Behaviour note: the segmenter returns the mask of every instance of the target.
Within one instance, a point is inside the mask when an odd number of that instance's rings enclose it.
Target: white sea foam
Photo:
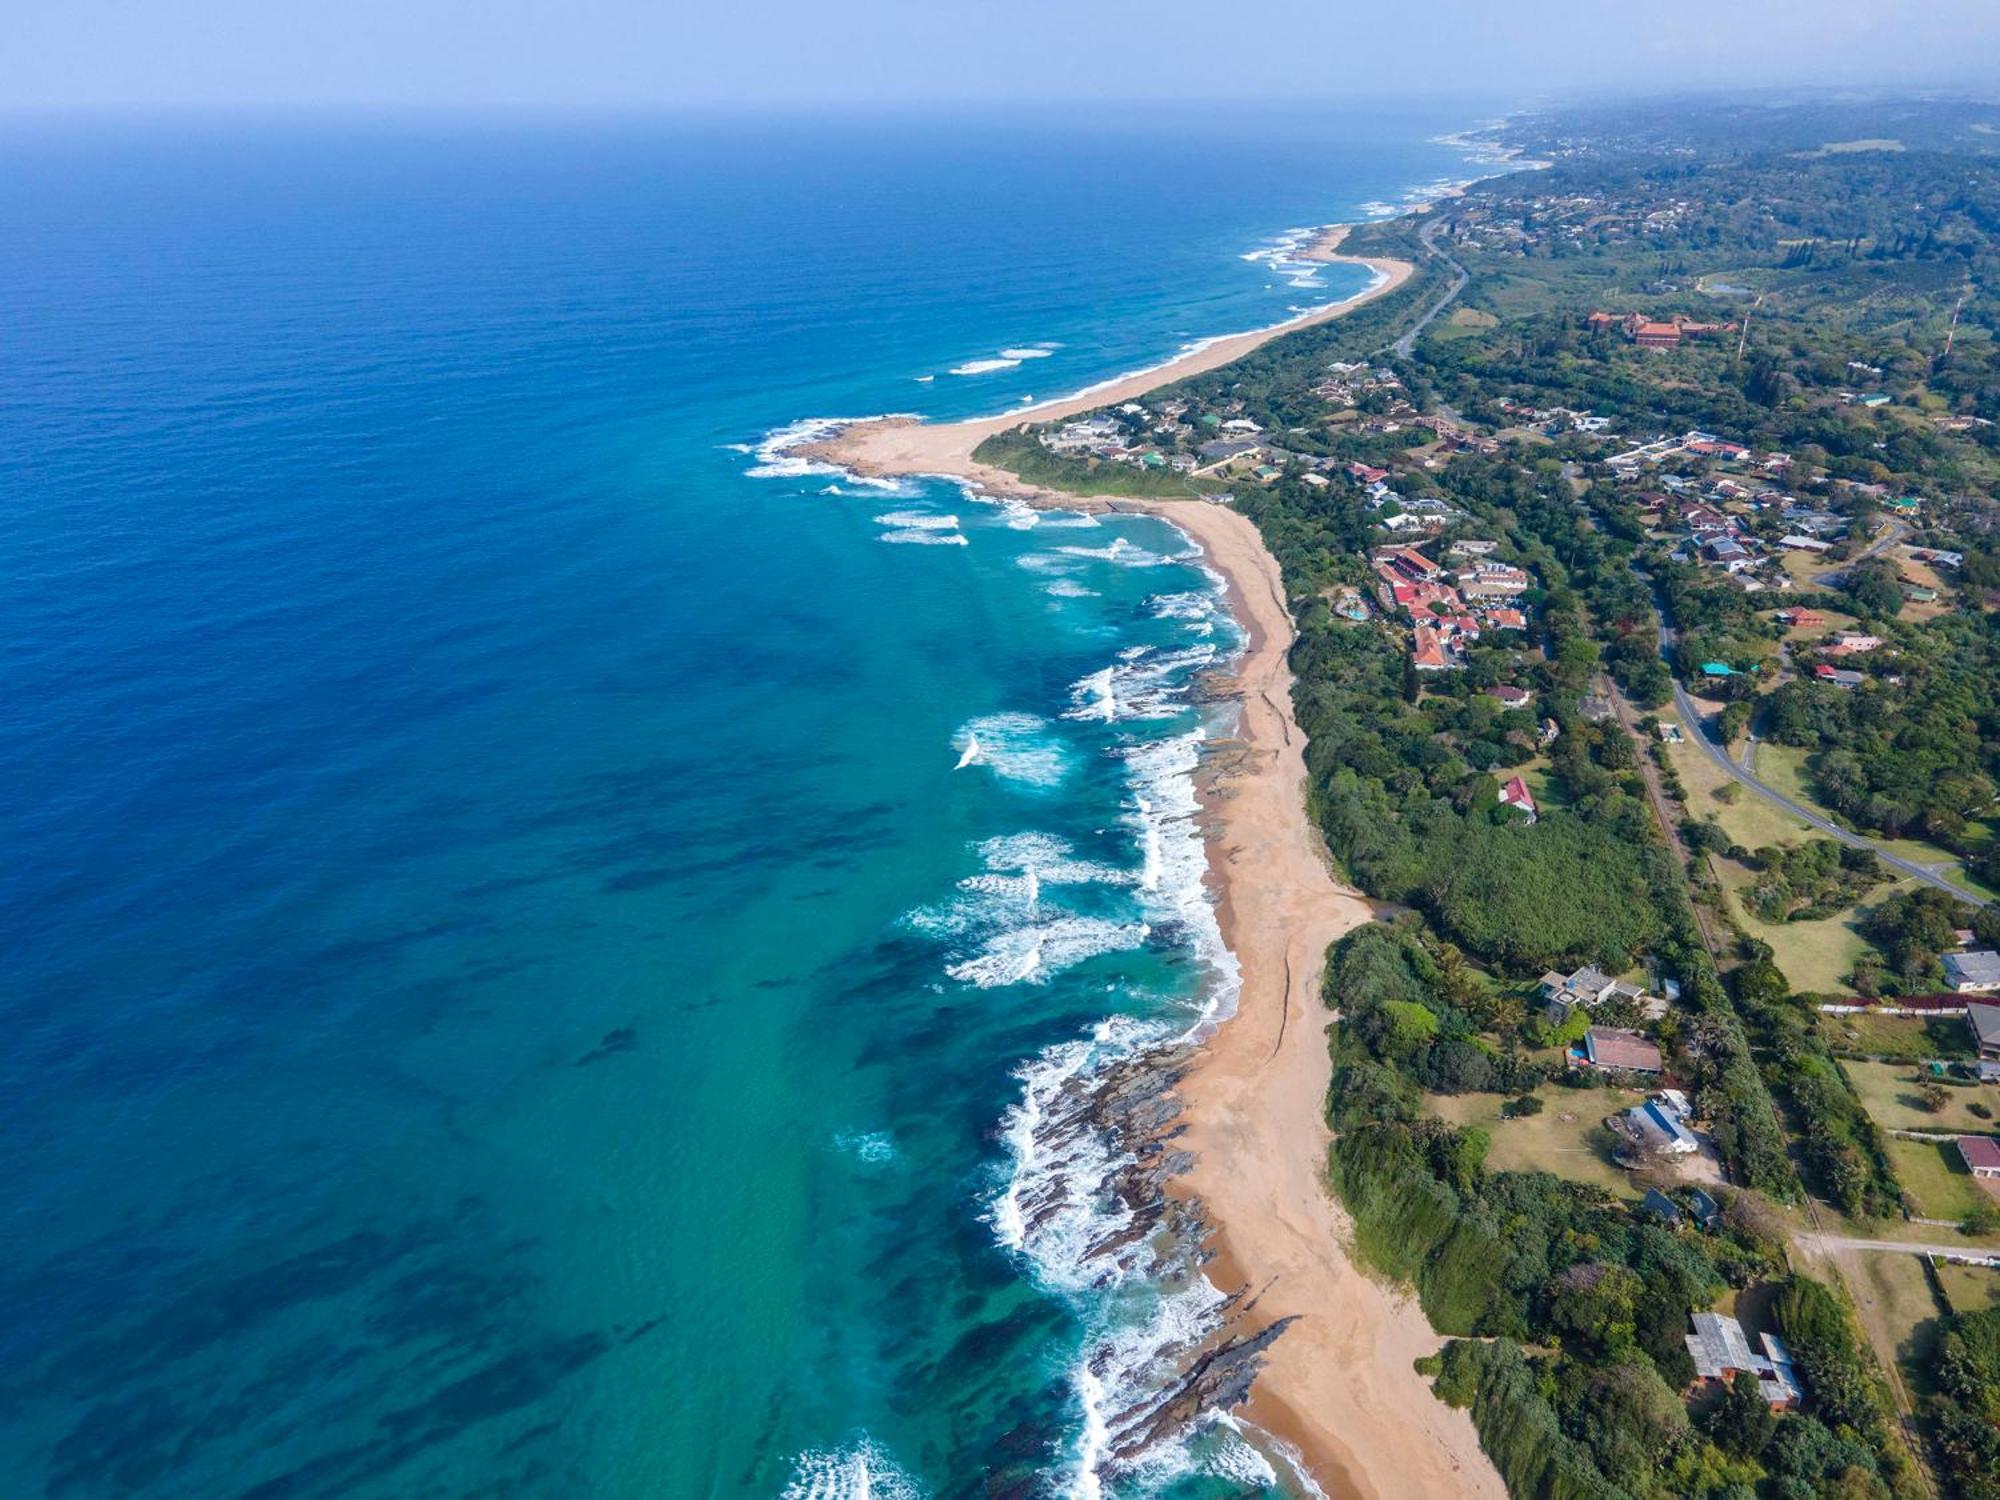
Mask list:
[[[1160,566],[1171,560],[1134,544],[1124,537],[1116,537],[1105,547],[1093,548],[1077,545],[1067,545],[1055,549],[1062,555],[1110,562],[1119,566],[1136,568]]]
[[[1148,927],[1140,920],[1080,913],[1051,898],[1054,893],[1081,887],[1133,887],[1138,873],[1115,865],[1079,858],[1068,842],[1047,833],[1025,832],[988,839],[977,845],[982,869],[959,881],[950,899],[906,913],[904,924],[913,931],[953,945],[945,970],[948,978],[980,988],[1047,981],[1064,970],[1101,953],[1137,947],[1147,939]]]
[[[960,525],[959,517],[947,513],[907,510],[897,510],[878,515],[873,518],[876,524],[893,527],[921,529],[952,530]]]
[[[1056,836],[1039,832],[1025,832],[986,839],[977,846],[985,873],[959,882],[962,890],[992,889],[988,882],[1019,875],[1038,885],[1057,886],[1094,884],[1127,885],[1137,882],[1135,873],[1107,863],[1078,859],[1072,845]]]
[[[1054,597],[1070,598],[1098,597],[1097,592],[1086,587],[1070,579],[1058,578],[1045,585],[1044,592]]]
[[[1241,970],[1224,940],[1208,885],[1207,845],[1200,820],[1201,807],[1195,779],[1204,733],[1199,730],[1132,747],[1123,752],[1135,792],[1126,822],[1133,828],[1142,852],[1141,889],[1146,917],[1153,924],[1178,922],[1211,977],[1203,992],[1202,1009],[1191,1031],[1234,1012]]]
[[[1130,648],[1120,655],[1119,661],[1077,680],[1070,689],[1071,706],[1063,717],[1076,720],[1114,722],[1171,718],[1186,710],[1185,690],[1189,676],[1214,661],[1217,647],[1204,643],[1176,650],[1159,650],[1147,647]]]
[[[1133,1466],[1132,1481],[1146,1492],[1163,1490],[1190,1479],[1202,1478],[1222,1481],[1239,1493],[1256,1493],[1281,1485],[1276,1465],[1247,1437],[1243,1422],[1229,1413],[1210,1411],[1189,1431],[1153,1447]],[[1258,1439],[1278,1452],[1293,1482],[1286,1488],[1308,1496],[1324,1496],[1301,1467],[1295,1468],[1284,1444],[1259,1431]]]
[[[961,533],[940,531],[935,529],[913,529],[882,532],[878,539],[886,543],[939,546],[969,546],[969,539]]]
[[[791,1479],[781,1494],[781,1500],[918,1500],[924,1492],[871,1437],[865,1436],[839,1450],[812,1450],[798,1456]]]
[[[999,1243],[1027,1257],[1038,1282],[1051,1290],[1074,1293],[1116,1282],[1128,1270],[1114,1257],[1090,1257],[1090,1248],[1130,1221],[1130,1211],[1104,1193],[1104,1183],[1121,1159],[1113,1144],[1101,1138],[1082,1114],[1064,1107],[1076,1083],[1106,1063],[1128,1059],[1140,1046],[1161,1040],[1164,1031],[1122,1016],[1099,1021],[1087,1038],[1057,1044],[1015,1071],[1023,1092],[1002,1120],[1001,1135],[1010,1160],[1002,1187],[989,1213]]]
[[[1071,758],[1066,746],[1047,721],[1034,714],[1011,712],[977,717],[961,727],[953,737],[953,745],[960,755],[960,767],[982,764],[1003,780],[1029,787],[1052,787],[1059,784],[1071,770]],[[968,761],[966,754],[976,740],[978,754]]]
[[[956,376],[973,376],[1018,367],[1022,362],[1021,358],[1005,357],[972,360],[951,368],[949,373]]]
[[[1057,553],[1023,553],[1016,558],[1016,565],[1024,570],[1040,574],[1067,574],[1075,571],[1081,565]]]
[[[874,418],[805,418],[773,430],[751,449],[759,462],[747,471],[752,478],[799,478],[813,476],[832,476],[879,491],[905,495],[908,491],[900,480],[872,478],[852,473],[841,466],[805,457],[795,450],[829,437],[840,428]]]
[[[999,351],[1001,358],[1017,361],[1046,358],[1053,354],[1060,345],[1052,344],[1037,344],[1025,346],[1007,348]]]
[[[1121,1062],[1167,1039],[1163,1027],[1116,1016],[1098,1024],[1087,1037],[1052,1047],[1017,1071],[1023,1092],[1001,1126],[1009,1167],[988,1215],[999,1243],[1025,1260],[1038,1285],[1075,1303],[1092,1329],[1067,1374],[1079,1421],[1059,1493],[1077,1497],[1102,1497],[1116,1448],[1136,1435],[1119,1427],[1149,1409],[1149,1400],[1218,1326],[1225,1299],[1205,1278],[1162,1264],[1159,1248],[1146,1236],[1125,1237],[1133,1212],[1107,1184],[1131,1159],[1125,1144],[1104,1135],[1087,1106],[1095,1078],[1108,1063]],[[1171,1468],[1181,1445],[1173,1441],[1154,1462]],[[1235,1472],[1252,1472],[1248,1461],[1232,1455]]]
[[[1219,596],[1213,591],[1196,590],[1154,596],[1148,603],[1154,618],[1185,621],[1193,634],[1208,636],[1214,633],[1223,610]]]
[[[974,955],[947,966],[946,973],[951,979],[983,989],[1026,983],[1044,983],[1064,971],[1100,954],[1131,949],[1143,945],[1149,929],[1143,924],[1118,922],[1107,918],[1065,914],[1052,919],[998,932],[987,938]]]
[[[874,1165],[886,1163],[895,1159],[898,1153],[892,1134],[887,1131],[841,1132],[834,1137],[834,1144],[837,1149],[866,1164]]]

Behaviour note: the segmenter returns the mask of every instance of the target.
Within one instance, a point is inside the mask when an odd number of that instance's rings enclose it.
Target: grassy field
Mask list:
[[[1921,1108],[1918,1091],[1924,1075],[1907,1064],[1846,1061],[1842,1064],[1871,1118],[1885,1129],[1987,1133],[2000,1129],[1991,1119],[1983,1120],[1969,1112],[1967,1105],[1980,1101],[1990,1110],[2000,1098],[2000,1090],[1969,1084],[1945,1085],[1949,1101],[1942,1111],[1932,1114]]]
[[[1780,809],[1730,778],[1696,742],[1700,730],[1676,718],[1682,725],[1685,743],[1664,745],[1665,753],[1685,788],[1688,813],[1698,818],[1715,818],[1732,841],[1750,850],[1773,844],[1796,843],[1816,834],[1811,826]],[[1724,795],[1735,800],[1727,801],[1715,794],[1725,786],[1736,789]]]
[[[1953,1144],[1891,1138],[1886,1145],[1896,1174],[1921,1217],[1956,1221],[1967,1216],[1983,1202],[1991,1201],[1966,1168]]]
[[[1904,581],[1937,590],[1939,598],[1929,603],[1906,602],[1901,612],[1901,618],[1918,622],[1928,621],[1949,612],[1954,607],[1950,602],[1952,585],[1940,576],[1936,569],[1905,554],[1895,559]]]
[[[1856,961],[1873,948],[1858,928],[1863,907],[1860,903],[1824,919],[1771,924],[1761,921],[1745,906],[1742,893],[1755,883],[1755,871],[1720,856],[1715,863],[1729,900],[1730,911],[1749,935],[1771,946],[1774,961],[1797,992],[1846,993],[1851,990],[1846,978]],[[1915,887],[1913,878],[1892,886],[1878,886],[1866,899],[1870,906],[1898,890]]]
[[[1546,1088],[1540,1092],[1546,1106],[1541,1114],[1518,1119],[1500,1119],[1503,1098],[1491,1094],[1425,1095],[1425,1107],[1454,1124],[1482,1126],[1491,1133],[1487,1168],[1498,1171],[1541,1171],[1602,1187],[1624,1196],[1637,1196],[1630,1177],[1611,1161],[1603,1117],[1643,1102],[1646,1094],[1637,1091]]]
[[[1820,1025],[1830,1047],[1837,1052],[1865,1053],[1871,1056],[1912,1061],[1935,1059],[1970,1059],[1973,1053],[1962,1016],[1942,1016],[1930,1018],[1860,1015],[1820,1015]],[[1990,1103],[2000,1102],[1998,1093]]]
[[[1912,1388],[1919,1392],[1928,1388],[1921,1375],[1935,1345],[1935,1322],[1941,1312],[1921,1257],[1904,1252],[1860,1252],[1840,1257],[1841,1270],[1853,1296],[1859,1320],[1885,1366],[1892,1361]]]
[[[1966,1313],[2000,1306],[2000,1269],[1974,1266],[1942,1265],[1934,1269],[1953,1312]]]
[[[1801,805],[1833,818],[1815,799],[1805,761],[1808,753],[1805,749],[1760,742],[1755,763],[1757,776],[1775,791]],[[1945,866],[1939,872],[1958,885],[1986,896],[1995,894],[1966,875],[1956,857],[1941,847],[1920,839],[1876,839],[1880,847],[1899,858],[1926,866]]]

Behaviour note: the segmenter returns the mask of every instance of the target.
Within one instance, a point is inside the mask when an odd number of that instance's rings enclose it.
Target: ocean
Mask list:
[[[1214,1418],[1134,1447],[1132,1420],[1218,1300],[1104,1188],[1120,1148],[1077,1109],[1081,1082],[1229,1005],[1232,968],[1204,893],[1191,775],[1202,738],[1226,722],[1201,691],[1236,639],[1211,575],[1161,521],[1030,514],[934,484],[871,485],[813,468],[789,449],[815,419],[892,412],[969,416],[1063,393],[1362,288],[1365,270],[1285,264],[1286,232],[1386,209],[1468,169],[1440,135],[1479,117],[1459,107],[565,120],[15,120],[0,127],[0,619],[0,1085],[10,1126],[0,1137],[0,1494],[72,1497],[1210,1495],[1284,1491],[1282,1453]]]

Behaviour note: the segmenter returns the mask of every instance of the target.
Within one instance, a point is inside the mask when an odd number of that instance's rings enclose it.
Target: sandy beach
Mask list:
[[[1208,788],[1215,827],[1209,853],[1223,901],[1223,930],[1243,969],[1238,1015],[1219,1028],[1180,1087],[1189,1128],[1183,1142],[1197,1159],[1185,1186],[1201,1198],[1218,1240],[1211,1276],[1222,1289],[1251,1288],[1253,1326],[1291,1315],[1299,1319],[1272,1347],[1247,1412],[1252,1421],[1296,1446],[1320,1487],[1333,1497],[1503,1497],[1506,1489],[1481,1451],[1470,1417],[1437,1401],[1412,1363],[1442,1346],[1412,1297],[1364,1274],[1346,1257],[1349,1223],[1322,1179],[1330,1135],[1322,1116],[1331,1070],[1319,984],[1327,945],[1371,916],[1367,902],[1336,882],[1305,811],[1305,742],[1293,719],[1288,652],[1293,635],[1277,565],[1249,520],[1221,506],[1149,504],[1194,536],[1230,585],[1232,603],[1253,638],[1239,669],[1244,755],[1224,762]]]
[[[930,423],[912,418],[885,418],[851,423],[821,441],[800,448],[798,453],[872,476],[936,475],[975,481],[990,491],[1049,503],[1080,504],[1076,499],[1025,485],[1011,474],[973,461],[972,452],[988,437],[1026,422],[1056,420],[1135,398],[1161,386],[1227,364],[1277,336],[1334,319],[1401,286],[1415,270],[1410,263],[1391,259],[1340,256],[1338,250],[1350,226],[1329,226],[1302,254],[1310,259],[1367,264],[1376,274],[1376,282],[1360,295],[1267,328],[1223,336],[1152,369],[1126,376],[1077,394],[994,416],[947,423]]]
[[[1181,1086],[1195,1166],[1181,1186],[1201,1199],[1217,1240],[1211,1276],[1224,1291],[1248,1287],[1253,1298],[1233,1333],[1251,1332],[1284,1316],[1298,1319],[1272,1347],[1250,1403],[1249,1418],[1297,1449],[1317,1484],[1337,1500],[1505,1496],[1504,1486],[1480,1450],[1470,1417],[1437,1401],[1412,1362],[1441,1346],[1412,1297],[1362,1273],[1345,1255],[1349,1224],[1322,1180],[1330,1136],[1322,1117],[1331,1070],[1319,984],[1327,944],[1371,916],[1367,902],[1335,880],[1305,809],[1304,739],[1293,718],[1288,652],[1294,635],[1278,567],[1250,520],[1226,506],[1194,500],[1085,499],[1035,487],[971,458],[984,438],[1028,420],[1044,421],[1095,409],[1233,360],[1271,338],[1337,316],[1404,283],[1414,269],[1404,261],[1368,260],[1379,276],[1368,293],[1277,327],[1221,338],[1159,368],[1031,409],[945,425],[895,418],[853,424],[800,451],[872,476],[945,475],[1036,504],[1161,515],[1195,540],[1222,577],[1251,641],[1239,666],[1240,752],[1215,758],[1204,788],[1212,822],[1210,858],[1225,934],[1243,970],[1238,1012],[1215,1032]],[[1343,227],[1322,233],[1305,252],[1320,260],[1340,258]]]

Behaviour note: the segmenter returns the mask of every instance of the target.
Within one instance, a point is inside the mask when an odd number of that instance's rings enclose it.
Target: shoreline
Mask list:
[[[1481,1448],[1469,1414],[1439,1402],[1413,1363],[1443,1346],[1411,1294],[1375,1278],[1348,1259],[1351,1225],[1322,1176],[1332,1137],[1323,1116],[1332,1069],[1319,983],[1327,946],[1374,915],[1369,901],[1336,881],[1306,809],[1305,739],[1293,716],[1288,656],[1294,633],[1278,567],[1253,523],[1234,509],[1198,502],[1118,500],[1106,508],[1155,515],[1186,533],[1224,579],[1232,610],[1249,638],[1233,677],[1243,755],[1203,766],[1202,794],[1211,831],[1207,852],[1223,934],[1242,971],[1237,1010],[1206,1036],[1177,1088],[1192,1166],[1169,1189],[1199,1202],[1214,1253],[1206,1271],[1218,1291],[1247,1294],[1230,1336],[1251,1336],[1286,1318],[1296,1319],[1268,1348],[1243,1415],[1296,1452],[1309,1476],[1333,1500],[1399,1500],[1406,1496],[1505,1497],[1505,1488]]]
[[[1208,865],[1224,939],[1242,971],[1236,1011],[1203,1036],[1178,1087],[1192,1165],[1168,1190],[1197,1207],[1212,1237],[1208,1278],[1223,1295],[1243,1294],[1229,1334],[1252,1337],[1292,1319],[1268,1348],[1244,1410],[1249,1421],[1294,1451],[1310,1480],[1335,1500],[1397,1500],[1406,1496],[1505,1497],[1504,1486],[1480,1448],[1469,1414],[1438,1401],[1412,1363],[1442,1346],[1410,1294],[1368,1276],[1346,1256],[1350,1224],[1322,1178],[1330,1137],[1322,1112],[1332,1070],[1319,984],[1326,946],[1373,915],[1367,900],[1337,883],[1306,811],[1305,740],[1293,717],[1288,653],[1294,635],[1279,568],[1252,521],[1231,507],[1197,500],[1083,497],[1031,484],[972,459],[979,442],[1026,421],[1049,421],[1125,400],[1236,359],[1274,337],[1338,317],[1403,285],[1416,269],[1410,262],[1340,255],[1348,226],[1326,226],[1307,247],[1317,260],[1369,264],[1377,280],[1357,296],[1267,328],[1216,338],[1158,366],[1030,408],[948,424],[887,417],[845,424],[789,451],[869,478],[939,478],[1043,508],[1146,514],[1165,520],[1190,539],[1221,578],[1247,642],[1233,673],[1240,755],[1206,761],[1199,775],[1208,833]]]
[[[1324,226],[1309,247],[1323,263],[1364,264],[1376,273],[1375,281],[1356,295],[1266,327],[1211,338],[1157,366],[1117,377],[1066,396],[985,417],[936,424],[905,415],[855,419],[791,450],[799,456],[873,478],[933,477],[976,484],[987,494],[1063,508],[1106,508],[1082,498],[1024,483],[1010,473],[974,461],[973,451],[989,437],[1025,423],[1056,420],[1132,399],[1164,385],[1231,363],[1276,337],[1335,319],[1402,286],[1416,270],[1412,262],[1376,257],[1353,257],[1338,253],[1351,225]]]

